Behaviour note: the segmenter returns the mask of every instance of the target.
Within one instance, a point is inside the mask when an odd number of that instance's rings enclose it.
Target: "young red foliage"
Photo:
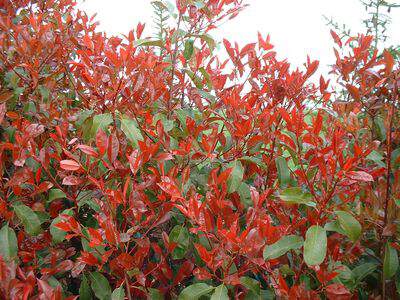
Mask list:
[[[390,52],[371,51],[372,36],[355,36],[350,54],[335,51],[337,61],[333,69],[343,96],[331,89],[330,81],[321,76],[319,85],[309,80],[320,64],[308,58],[304,70],[293,70],[287,61],[278,59],[269,38],[258,34],[258,42],[243,46],[223,39],[227,54],[225,62],[214,52],[215,42],[209,34],[222,20],[235,17],[245,5],[238,0],[176,1],[176,27],[166,28],[157,39],[142,38],[144,25],[140,24],[124,37],[110,37],[98,31],[94,20],[75,8],[74,0],[20,1],[3,2],[0,20],[0,222],[0,297],[6,299],[89,299],[93,296],[102,299],[140,299],[148,297],[191,298],[196,291],[239,299],[278,297],[293,299],[376,297],[381,292],[396,296],[394,281],[398,279],[400,173],[399,97],[399,71],[397,62]],[[336,33],[330,32],[341,51],[348,50]],[[156,5],[166,13],[169,9],[161,0]],[[383,276],[377,285],[369,279]]]

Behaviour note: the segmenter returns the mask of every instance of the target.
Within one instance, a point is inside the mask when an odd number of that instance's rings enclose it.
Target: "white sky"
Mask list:
[[[280,58],[287,58],[294,66],[300,66],[305,62],[307,54],[313,59],[319,59],[322,70],[326,70],[325,66],[336,61],[332,50],[333,44],[326,21],[322,16],[332,17],[340,23],[344,23],[355,32],[361,31],[361,20],[367,15],[359,0],[246,0],[249,5],[238,17],[225,23],[218,31],[214,31],[213,35],[218,41],[223,37],[231,41],[236,41],[241,45],[257,40],[257,31],[261,32],[264,38],[267,34],[271,34],[271,41]],[[97,19],[100,23],[100,29],[112,34],[126,33],[137,25],[139,21],[147,24],[145,33],[149,36],[152,32],[152,8],[149,0],[80,0],[79,8],[83,9],[90,15],[97,13]],[[400,35],[398,30],[400,26],[400,8],[392,11],[392,22],[389,33],[392,42],[400,45]]]

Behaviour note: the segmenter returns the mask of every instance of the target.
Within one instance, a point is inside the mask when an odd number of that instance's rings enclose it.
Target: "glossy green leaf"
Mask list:
[[[292,250],[297,249],[303,246],[304,241],[302,237],[294,235],[289,235],[283,237],[273,244],[265,246],[263,253],[263,256],[265,260],[275,259],[283,255],[289,251]]]
[[[186,254],[190,242],[190,238],[188,229],[185,227],[180,225],[176,225],[172,230],[170,233],[169,237],[170,241],[176,243],[177,245],[173,251],[172,254],[172,258],[175,259],[183,259]]]
[[[386,139],[386,129],[383,118],[379,116],[378,116],[374,118],[374,124],[376,131],[378,134],[380,141],[385,141]]]
[[[211,51],[213,51],[214,50],[216,46],[216,42],[215,41],[210,35],[206,34],[201,34],[203,35],[198,35],[196,36],[200,38],[205,42],[206,42]]]
[[[243,179],[244,172],[244,168],[239,160],[236,160],[227,165],[227,168],[232,168],[232,171],[227,181],[228,193],[232,193],[238,190],[239,187]]]
[[[158,289],[150,288],[149,287],[148,300],[164,300],[164,298],[162,294]]]
[[[383,265],[383,273],[385,278],[388,279],[392,277],[396,272],[399,266],[399,261],[398,254],[395,248],[391,247],[389,241],[386,245],[385,249],[385,253]]]
[[[327,238],[325,229],[317,225],[313,225],[307,230],[304,245],[304,251],[303,253],[306,264],[310,266],[317,265],[321,264],[324,260],[326,255],[327,247]]]
[[[194,51],[194,41],[192,40],[187,40],[185,43],[184,53],[183,54],[185,59],[189,61],[192,56]]]
[[[336,232],[341,234],[346,235],[345,231],[343,229],[340,225],[338,220],[334,220],[334,221],[326,223],[324,227],[325,230],[327,231],[331,231]]]
[[[93,298],[92,292],[90,287],[89,284],[88,277],[87,279],[86,275],[83,275],[79,290],[79,299],[82,300],[92,300]]]
[[[136,39],[134,43],[135,47],[144,46],[149,46],[164,47],[164,43],[160,40],[141,39],[140,39]]]
[[[309,206],[314,207],[316,206],[315,202],[312,202],[313,198],[311,194],[306,192],[303,192],[301,188],[297,187],[292,187],[294,188],[287,188],[281,191],[279,195],[280,199],[289,204],[303,204]]]
[[[123,286],[120,286],[120,287],[114,290],[111,296],[111,300],[124,300],[125,298],[125,291]]]
[[[138,141],[143,141],[143,137],[141,132],[136,121],[132,119],[130,119],[125,116],[121,118],[121,129],[125,134],[128,139],[132,142],[135,147],[138,147]]]
[[[102,114],[96,115],[93,117],[92,126],[90,131],[90,135],[91,137],[95,137],[99,128],[105,131],[108,125],[110,125],[113,121],[112,115],[109,113],[105,113],[107,114]]]
[[[56,243],[61,243],[63,240],[64,242],[65,237],[67,234],[66,232],[56,227],[55,225],[61,221],[62,221],[61,217],[59,216],[55,218],[54,218],[50,225],[50,233],[52,237],[53,242]],[[73,213],[72,209],[66,209],[68,210],[64,210],[61,214],[66,214],[71,216],[74,214]]]
[[[352,270],[353,275],[357,283],[361,282],[363,279],[376,270],[378,265],[374,263],[365,263],[359,266],[358,266]]]
[[[97,272],[92,272],[89,277],[90,279],[91,287],[96,297],[101,300],[109,300],[111,297],[111,288],[107,279],[101,273]]]
[[[253,278],[246,276],[244,276],[240,278],[240,280],[241,284],[247,289],[256,295],[259,295],[260,293],[260,282],[257,280]]]
[[[345,211],[335,211],[336,214],[338,218],[339,223],[341,227],[349,238],[354,242],[360,237],[362,228],[360,223],[349,213]]]
[[[13,260],[17,258],[18,252],[18,244],[16,235],[13,229],[8,226],[8,224],[6,224],[1,228],[0,233],[0,255],[5,259],[3,260],[9,261]]]
[[[290,176],[290,171],[287,164],[286,160],[284,157],[280,156],[275,159],[278,175],[278,179],[281,187],[286,187],[290,182],[291,177]]]
[[[29,207],[23,204],[17,204],[13,206],[15,212],[17,216],[22,223],[25,229],[25,230],[29,235],[34,236],[38,235],[42,231],[41,227],[41,223],[39,218],[33,210]]]
[[[58,189],[52,189],[50,190],[49,191],[48,202],[59,199],[66,198],[66,196],[64,192],[62,190]]]
[[[224,284],[222,284],[215,288],[215,289],[212,295],[210,300],[229,300],[228,291],[228,290]]]
[[[194,300],[198,299],[202,296],[209,294],[215,288],[205,283],[195,283],[183,289],[179,296],[178,300]]]

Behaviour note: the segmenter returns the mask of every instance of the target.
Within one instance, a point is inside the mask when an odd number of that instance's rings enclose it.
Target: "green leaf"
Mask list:
[[[195,35],[200,38],[205,42],[206,42],[210,50],[212,51],[214,50],[216,46],[216,42],[215,41],[210,35],[206,34],[201,34],[203,35]]]
[[[15,204],[13,207],[16,214],[22,223],[26,232],[31,236],[35,236],[41,233],[41,223],[39,218],[33,210],[29,207],[23,204]]]
[[[370,160],[375,162],[375,163],[381,167],[385,167],[385,164],[382,160],[384,159],[383,155],[375,150],[373,150],[366,158]]]
[[[93,118],[91,130],[90,132],[91,132],[90,136],[92,137],[96,136],[98,129],[100,128],[105,131],[108,125],[112,123],[113,121],[112,115],[109,113],[105,113],[107,114],[103,114],[95,115]]]
[[[179,296],[178,300],[194,300],[198,299],[202,296],[209,294],[210,292],[214,290],[214,287],[204,283],[195,283],[183,289]]]
[[[279,195],[280,199],[284,201],[289,204],[303,204],[309,206],[314,207],[317,205],[311,200],[313,199],[311,194],[309,193],[303,192],[301,188],[297,187],[292,187],[294,188],[287,188],[283,190],[282,191]]]
[[[192,40],[187,40],[185,43],[184,54],[183,52],[184,58],[188,61],[192,57],[194,50],[194,41]]]
[[[375,128],[378,134],[380,141],[382,141],[382,142],[386,140],[386,128],[384,122],[384,120],[380,117],[379,116],[375,118],[374,121]]]
[[[107,279],[101,273],[97,272],[91,272],[90,277],[91,287],[95,294],[95,296],[101,300],[109,300],[111,297],[111,288]]]
[[[359,283],[366,277],[370,274],[374,272],[377,268],[377,264],[373,263],[365,263],[359,266],[358,266],[352,270],[353,275],[356,281],[356,285]]]
[[[341,227],[349,238],[354,242],[360,237],[361,233],[361,224],[349,213],[345,211],[335,211],[336,215],[338,216],[338,220]]]
[[[336,221],[326,223],[324,227],[325,230],[327,231],[331,231],[336,232],[341,234],[346,235],[345,231],[343,229],[340,225],[338,220],[334,220]]]
[[[290,176],[290,171],[289,169],[285,158],[280,156],[275,159],[275,161],[277,169],[279,182],[281,187],[286,187],[290,182],[291,177]]]
[[[169,237],[170,241],[171,241],[177,244],[177,245],[172,253],[172,258],[175,259],[181,259],[185,257],[187,250],[189,246],[190,242],[189,238],[190,238],[187,228],[179,225],[176,225],[172,230],[170,233]]]
[[[134,45],[135,47],[142,46],[149,46],[164,47],[164,43],[160,40],[141,39],[140,39],[138,39],[134,41]]]
[[[55,218],[50,225],[50,234],[52,235],[52,239],[54,243],[61,243],[63,240],[64,242],[65,237],[67,234],[66,232],[54,226],[62,220],[60,216],[59,216]],[[71,209],[66,209],[68,210],[64,210],[61,214],[66,214],[72,216],[73,214],[73,210]]]
[[[125,134],[128,139],[132,142],[135,147],[138,147],[138,140],[143,141],[143,137],[136,121],[128,118],[124,116],[121,119],[121,129]]]
[[[289,251],[292,250],[302,247],[304,242],[302,237],[294,235],[289,235],[283,237],[279,240],[273,244],[265,246],[263,253],[263,256],[265,260],[275,259],[283,255]]]
[[[242,182],[237,190],[238,193],[240,197],[240,199],[243,205],[247,208],[253,205],[252,198],[251,200],[250,186],[244,182]]]
[[[124,300],[125,298],[125,291],[123,286],[120,286],[120,287],[114,290],[111,296],[111,300]]]
[[[232,171],[227,181],[228,193],[232,193],[238,190],[239,187],[243,179],[244,172],[244,168],[239,160],[236,160],[227,165],[227,168],[232,168]]]
[[[89,282],[86,276],[87,275],[83,275],[81,283],[79,290],[79,299],[82,300],[92,300],[93,298],[90,286],[89,287]]]
[[[250,291],[252,291],[255,295],[259,295],[260,293],[260,282],[257,280],[250,277],[244,276],[240,278],[240,281],[243,286]]]
[[[388,279],[392,277],[396,272],[399,266],[399,260],[397,252],[394,248],[390,246],[390,245],[389,241],[386,245],[385,249],[385,253],[383,265],[383,273],[385,278]]]
[[[307,230],[304,245],[304,254],[303,252],[305,262],[309,266],[317,265],[321,264],[324,260],[326,255],[327,245],[327,238],[325,229],[317,225],[313,225]]]
[[[164,300],[164,298],[162,294],[159,290],[153,288],[149,288],[148,300]]]
[[[228,291],[228,290],[224,284],[222,284],[215,288],[214,292],[211,297],[211,300],[229,300]]]
[[[48,191],[50,192],[49,193],[48,202],[50,202],[54,200],[59,199],[66,198],[66,196],[64,192],[62,190],[58,189],[52,189]]]
[[[189,69],[185,69],[185,71],[198,89],[203,89],[203,86],[202,79],[198,76],[194,72]]]
[[[18,247],[17,238],[15,233],[13,229],[8,226],[8,224],[6,224],[1,228],[0,233],[0,253],[3,258],[7,261],[11,261],[17,258],[18,251]]]

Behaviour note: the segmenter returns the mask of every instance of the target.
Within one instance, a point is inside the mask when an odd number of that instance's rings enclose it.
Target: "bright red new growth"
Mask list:
[[[215,299],[337,299],[376,298],[383,294],[395,300],[400,276],[398,265],[400,188],[399,73],[397,57],[387,50],[381,52],[371,46],[374,37],[362,35],[352,38],[350,47],[334,32],[336,62],[330,75],[336,82],[321,76],[318,85],[314,78],[319,62],[308,57],[303,69],[293,69],[287,61],[278,59],[268,36],[259,33],[256,43],[243,45],[224,39],[222,43],[227,55],[217,57],[212,32],[223,21],[234,17],[246,6],[239,0],[176,1],[175,9],[161,1],[154,1],[155,7],[177,21],[177,26],[164,28],[156,38],[145,38],[143,24],[120,38],[97,31],[94,20],[75,8],[74,0],[29,1],[25,0],[6,1],[0,6],[0,299],[7,299],[165,299],[208,297]]]

